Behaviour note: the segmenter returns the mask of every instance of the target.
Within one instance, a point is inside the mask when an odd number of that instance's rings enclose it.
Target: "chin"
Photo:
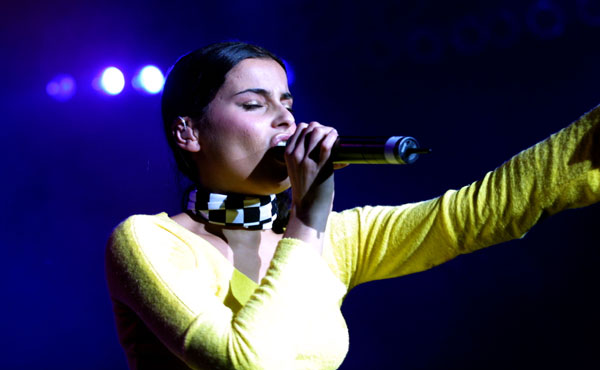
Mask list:
[[[289,178],[286,178],[286,180],[280,184],[278,191],[277,191],[273,194],[277,194],[289,189],[291,186],[291,184]]]
[[[256,189],[259,192],[256,194],[277,194],[290,188],[291,184],[287,172],[286,164],[279,161],[271,160],[263,160],[257,165],[248,178],[258,185]]]
[[[290,188],[291,186],[289,179],[286,176],[286,179],[282,181],[278,182],[272,182],[264,183],[260,186],[258,190],[259,190],[257,194],[264,195],[277,194],[282,192]]]
[[[289,178],[287,174],[287,168],[285,168],[281,175],[277,180],[277,187],[276,185],[277,190],[274,194],[279,193],[288,189],[291,187],[291,183]]]

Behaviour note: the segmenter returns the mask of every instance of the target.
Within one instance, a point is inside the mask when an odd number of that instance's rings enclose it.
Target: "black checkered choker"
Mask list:
[[[264,230],[271,229],[273,225],[273,221],[277,218],[278,207],[275,195],[257,196],[250,196],[239,194],[226,194],[211,193],[203,190],[193,189],[189,194],[188,199],[187,210],[191,211],[196,215],[200,216],[207,220],[209,223],[226,226],[236,226],[254,230]]]

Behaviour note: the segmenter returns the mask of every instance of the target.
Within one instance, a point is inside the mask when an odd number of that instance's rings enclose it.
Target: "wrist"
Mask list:
[[[290,220],[294,219],[298,224],[298,226],[302,228],[313,229],[319,232],[324,232],[327,224],[328,217],[332,209],[332,205],[317,207],[303,207],[293,204],[290,210]]]
[[[285,238],[292,238],[301,240],[318,248],[319,252],[322,248],[323,238],[327,220],[327,216],[317,222],[313,219],[311,223],[304,217],[299,217],[294,206],[291,208],[290,214],[290,218],[283,236]]]

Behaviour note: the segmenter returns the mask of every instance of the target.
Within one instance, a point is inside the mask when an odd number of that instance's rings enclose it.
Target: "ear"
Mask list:
[[[172,134],[174,138],[176,144],[182,149],[191,152],[200,152],[200,145],[198,140],[197,131],[193,129],[193,123],[192,119],[186,116],[187,117],[178,117],[173,121],[172,126]]]

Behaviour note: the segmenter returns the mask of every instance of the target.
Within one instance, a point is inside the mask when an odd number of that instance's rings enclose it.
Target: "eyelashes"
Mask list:
[[[242,108],[243,106],[244,110],[249,111],[255,110],[263,107],[263,105],[259,104],[242,104]]]
[[[265,106],[261,104],[251,103],[245,103],[247,104],[242,104],[243,109],[247,111],[251,111],[259,109],[264,107]],[[291,107],[286,107],[286,108],[289,112],[293,114],[294,112],[293,108],[290,106]]]

